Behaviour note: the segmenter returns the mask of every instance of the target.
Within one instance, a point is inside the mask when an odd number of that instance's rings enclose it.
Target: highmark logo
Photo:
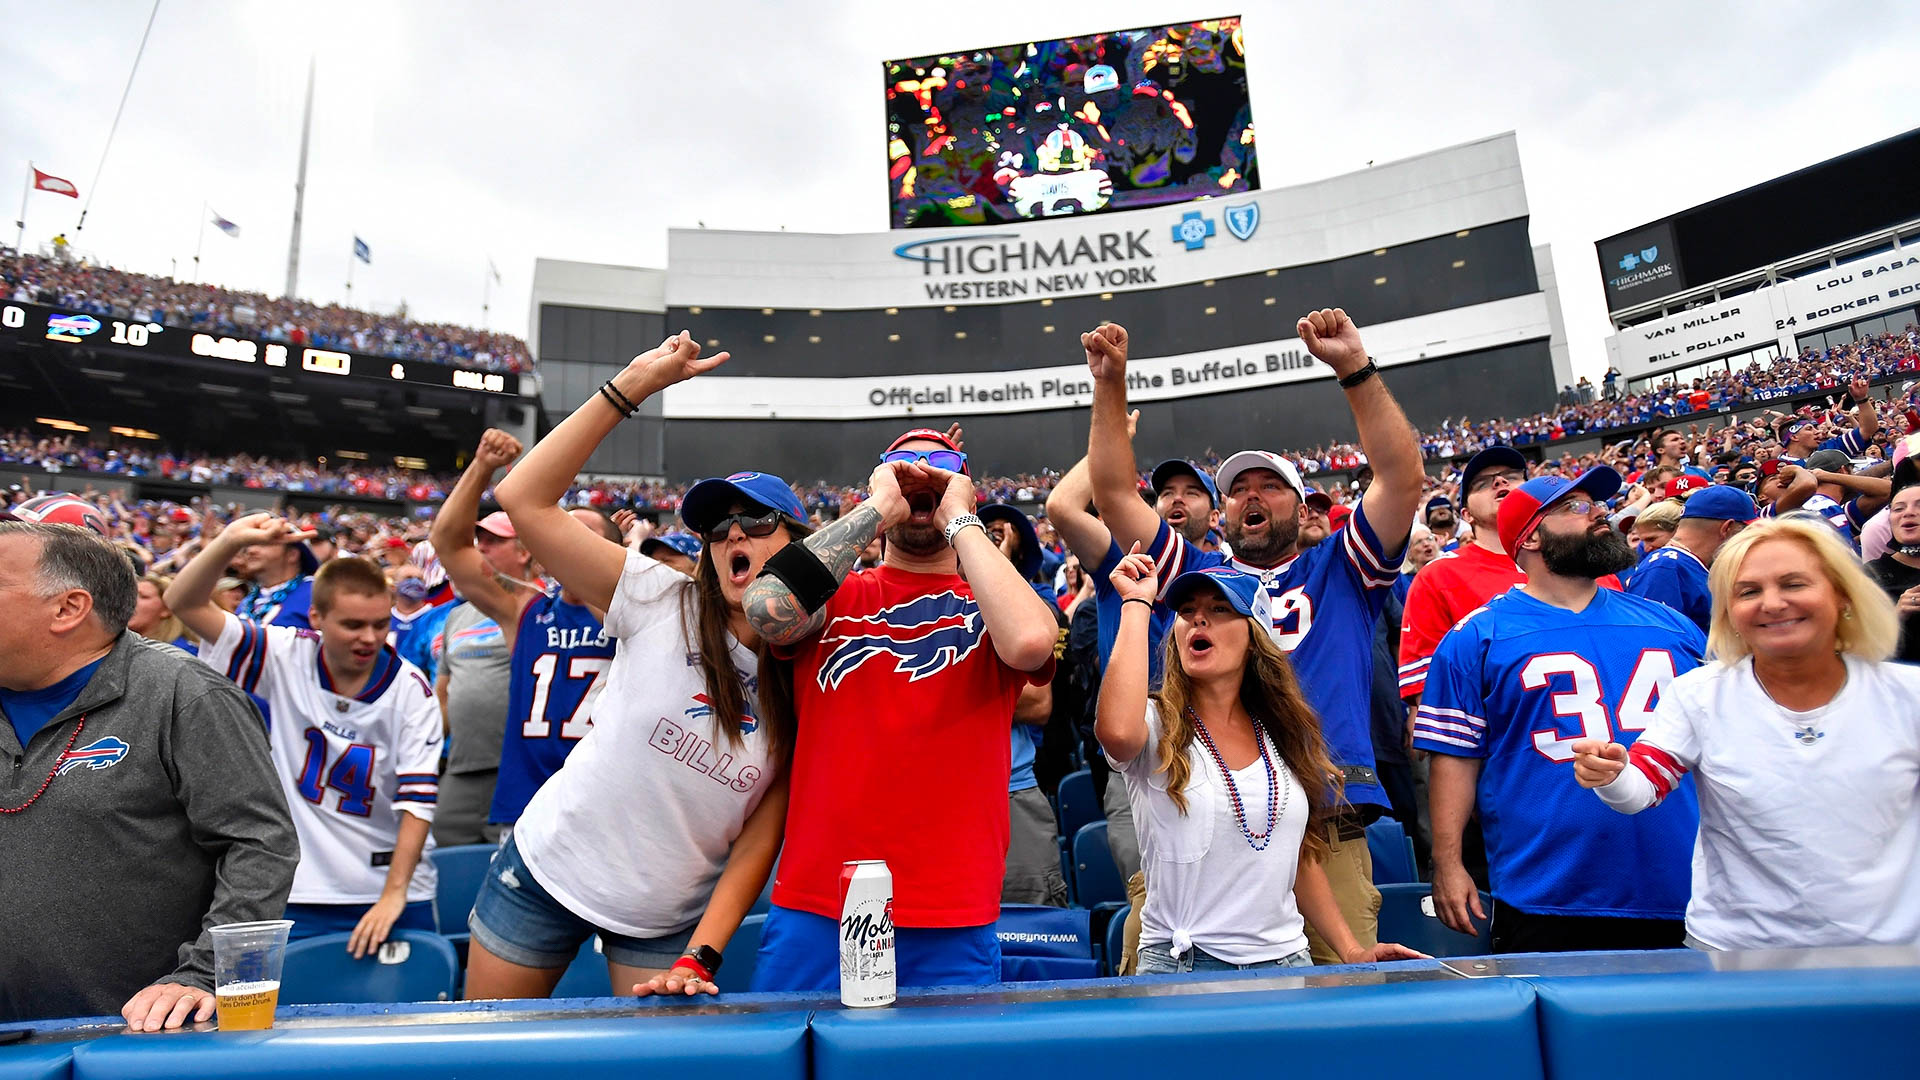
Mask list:
[[[1637,253],[1633,252],[1626,253],[1619,261],[1618,266],[1621,271],[1632,271],[1643,263],[1652,264],[1657,261],[1659,254],[1659,247],[1655,245],[1641,250]]]
[[[1031,295],[1068,294],[1086,291],[1157,284],[1153,250],[1148,245],[1149,229],[1088,233],[1054,240],[1025,240],[1015,234],[949,236],[908,242],[892,248],[894,257],[922,264],[922,277],[937,279],[922,282],[927,298],[935,301],[1016,299]]]
[[[1184,244],[1187,251],[1201,250],[1208,239],[1217,234],[1214,222],[1197,210],[1189,210],[1182,216],[1181,220],[1172,226],[1172,237],[1175,242]]]

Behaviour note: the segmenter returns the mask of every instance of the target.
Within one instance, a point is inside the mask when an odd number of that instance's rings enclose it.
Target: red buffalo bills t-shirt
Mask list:
[[[830,600],[822,632],[791,650],[798,725],[784,847],[771,900],[775,905],[839,919],[841,867],[850,859],[884,859],[893,874],[895,922],[905,927],[964,927],[990,924],[998,918],[1009,832],[1010,724],[1022,687],[1051,680],[1052,664],[1029,676],[999,660],[967,582],[957,575],[912,573],[885,566],[849,576]]]

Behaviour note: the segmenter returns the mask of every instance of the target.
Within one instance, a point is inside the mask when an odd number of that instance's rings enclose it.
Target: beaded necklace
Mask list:
[[[33,795],[24,803],[17,807],[8,808],[0,807],[0,814],[16,814],[24,811],[34,805],[69,760],[67,756],[71,751],[84,727],[86,716],[82,715],[60,756],[56,760],[54,767]]]
[[[1263,726],[1257,718],[1250,717],[1254,734],[1266,772],[1268,795],[1266,829],[1257,834],[1248,827],[1244,806],[1232,773],[1206,727],[1190,704],[1186,709],[1187,717],[1224,778],[1232,807],[1241,834],[1254,851],[1264,851],[1270,843],[1277,823],[1290,799],[1292,787],[1290,783],[1282,789],[1279,773],[1271,757]]]

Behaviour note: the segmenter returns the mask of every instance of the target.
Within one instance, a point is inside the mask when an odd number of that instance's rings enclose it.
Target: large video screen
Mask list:
[[[1241,19],[1230,17],[953,53],[885,63],[891,220],[894,228],[987,224],[1150,206],[1255,190],[1258,180]]]

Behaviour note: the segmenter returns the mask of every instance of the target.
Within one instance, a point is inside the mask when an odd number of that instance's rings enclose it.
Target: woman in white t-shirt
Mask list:
[[[472,942],[465,994],[470,998],[546,997],[589,935],[599,934],[614,986],[638,993],[711,993],[723,950],[767,881],[783,835],[793,723],[787,688],[756,652],[759,643],[741,613],[742,596],[769,556],[806,533],[804,507],[782,479],[746,472],[696,484],[682,501],[681,518],[706,541],[692,578],[608,539],[557,504],[595,449],[644,398],[720,364],[728,354],[706,359],[684,333],[637,357],[539,444],[497,485],[496,495],[524,544],[566,589],[605,614],[604,626],[619,642],[584,738],[534,796],[491,864],[469,921]],[[596,678],[594,671],[555,671],[549,663],[545,678]],[[569,633],[528,623],[520,634]]]
[[[1146,886],[1137,972],[1143,974],[1259,967],[1304,967],[1312,964],[1304,926],[1309,921],[1349,964],[1422,957],[1398,944],[1359,945],[1343,918],[1320,860],[1326,852],[1325,821],[1334,811],[1333,770],[1320,727],[1285,657],[1264,629],[1268,599],[1258,580],[1225,567],[1182,573],[1169,587],[1163,600],[1177,615],[1167,637],[1163,686],[1149,696],[1149,618],[1157,585],[1152,560],[1135,547],[1110,576],[1122,602],[1120,623],[1097,704],[1096,735],[1111,764],[1123,777],[1139,831]]]
[[[1574,743],[1576,779],[1617,810],[1631,814],[1659,803],[1689,770],[1694,773],[1701,814],[1686,921],[1689,945],[1707,950],[1920,943],[1920,668],[1888,662],[1899,633],[1893,606],[1831,526],[1785,517],[1752,525],[1721,548],[1709,573],[1714,606],[1708,644],[1716,661],[1681,676],[1664,689],[1653,720],[1630,748],[1593,739]]]

